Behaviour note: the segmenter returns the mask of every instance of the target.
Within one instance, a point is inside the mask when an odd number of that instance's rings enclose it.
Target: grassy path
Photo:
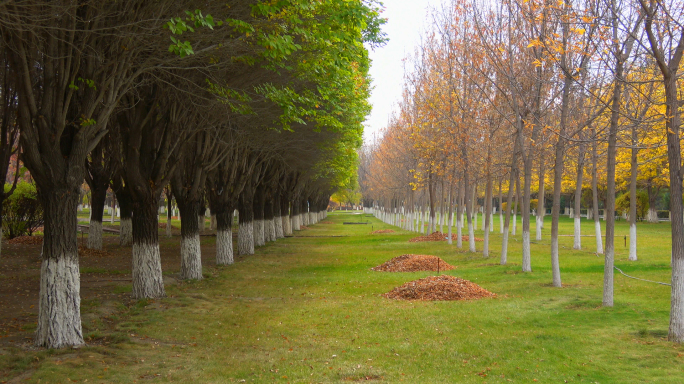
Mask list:
[[[43,383],[87,382],[304,383],[364,381],[422,383],[574,382],[597,383],[684,383],[684,347],[666,342],[670,287],[615,276],[615,308],[601,308],[603,260],[589,252],[572,251],[572,237],[561,238],[561,271],[565,288],[552,288],[548,244],[549,221],[544,233],[545,241],[532,247],[533,273],[520,273],[520,232],[512,239],[508,266],[497,265],[500,240],[497,221],[491,247],[493,256],[487,260],[443,243],[408,243],[415,234],[398,230],[367,216],[374,229],[395,229],[397,233],[370,235],[371,225],[342,225],[342,221],[356,221],[360,217],[333,213],[326,221],[278,242],[259,248],[256,255],[238,258],[237,264],[225,268],[205,267],[210,277],[201,282],[183,283],[168,287],[169,298],[155,302],[138,302],[100,321],[100,328],[86,327],[96,339],[106,336],[119,342],[65,351],[15,351],[15,361],[0,355],[3,367],[25,367],[25,375],[14,378]],[[499,295],[496,299],[465,302],[406,302],[383,299],[380,295],[408,281],[424,277],[431,273],[395,273],[373,272],[368,269],[402,253],[435,254],[458,268],[445,273],[472,281]],[[630,263],[620,240],[615,263],[627,273],[654,280],[669,282],[669,226],[640,224],[640,261]],[[573,233],[570,219],[562,222],[561,233]],[[593,237],[584,237],[583,244],[589,251],[594,248]],[[618,223],[618,237],[628,233],[625,223]],[[593,234],[593,226],[586,223],[585,234]],[[213,243],[214,238],[202,238],[203,243]],[[83,311],[97,312],[97,305]]]

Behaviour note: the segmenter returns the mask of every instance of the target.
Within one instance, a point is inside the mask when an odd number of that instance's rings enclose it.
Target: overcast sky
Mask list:
[[[370,71],[370,75],[373,81],[373,89],[370,100],[373,109],[365,123],[364,139],[367,143],[373,140],[373,135],[386,125],[393,108],[400,101],[404,70],[403,59],[409,54],[413,53],[415,47],[419,41],[422,32],[425,28],[428,7],[436,7],[443,1],[437,0],[383,0],[385,11],[381,16],[388,19],[383,29],[388,36],[389,41],[384,47],[369,51],[372,64]]]

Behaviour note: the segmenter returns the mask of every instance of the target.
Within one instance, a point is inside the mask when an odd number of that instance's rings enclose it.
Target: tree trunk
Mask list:
[[[539,187],[537,207],[536,216],[536,235],[535,239],[538,241],[542,241],[542,230],[544,225],[545,211],[545,169],[544,152],[542,149],[540,159],[539,176]]]
[[[129,193],[123,190],[115,190],[117,201],[118,199],[120,210],[120,233],[119,237],[120,241],[120,246],[128,246],[132,244],[133,239],[132,212],[133,214],[132,201]]]
[[[157,207],[158,197],[148,195],[146,199],[137,200],[133,202],[133,208],[134,214],[132,220],[133,245],[132,254],[132,295],[135,299],[150,298],[159,298],[165,296],[158,240],[158,220]]]
[[[647,222],[652,223],[660,223],[657,215],[656,204],[656,200],[659,190],[659,189],[652,186],[652,182],[648,182],[647,191],[649,203],[649,207],[647,215]]]
[[[595,227],[596,251],[597,255],[603,254],[603,246],[600,222],[600,218],[598,204],[598,190],[597,186],[598,182],[597,167],[598,167],[597,140],[594,139],[592,143],[592,198],[593,216]],[[592,138],[595,137],[595,131],[592,126],[591,131]]]
[[[582,190],[583,178],[584,164],[586,148],[585,144],[580,144],[577,168],[574,210],[574,234],[573,249],[581,250],[581,204]]]
[[[281,198],[281,213],[283,232],[283,236],[292,236],[292,230],[290,210],[290,203],[289,199]]]
[[[450,246],[453,242],[452,241],[452,237],[453,215],[453,204],[452,202],[453,198],[452,194],[453,190],[453,186],[450,182],[449,184],[449,188],[447,200],[448,200],[448,210],[447,217],[448,221],[447,225],[448,229],[448,243]]]
[[[234,263],[234,258],[232,234],[233,214],[234,209],[230,205],[216,212],[217,231],[216,246],[216,261],[217,265],[229,265]]]
[[[280,194],[276,194],[274,200],[273,208],[274,212],[274,224],[275,236],[274,240],[281,238],[284,238],[284,232],[282,215],[281,210],[281,198]]]
[[[637,230],[636,226],[637,216],[637,180],[638,164],[637,160],[638,150],[636,146],[638,142],[638,137],[637,126],[635,123],[632,128],[632,139],[631,160],[630,195],[630,212],[629,216],[630,226],[630,232],[629,236],[630,240],[629,249],[629,261],[637,261]]]
[[[500,227],[500,233],[503,234],[504,232],[503,214],[502,207],[502,183],[503,177],[499,178],[498,199],[498,208]]]
[[[166,237],[168,238],[172,237],[172,196],[167,196],[167,218],[166,233]]]
[[[102,239],[103,233],[102,228],[103,214],[106,201],[106,196],[108,187],[106,185],[102,188],[91,189],[91,214],[88,233],[87,246],[88,249],[102,250]]]
[[[489,257],[489,235],[491,226],[492,198],[492,180],[491,173],[489,170],[489,164],[488,166],[486,188],[485,194],[484,213],[485,214],[483,218],[484,224],[484,233],[483,256],[485,258]]]
[[[507,204],[505,221],[502,242],[502,246],[500,264],[505,266],[507,262],[507,253],[508,247],[509,231],[511,216],[511,212],[513,208],[513,201],[515,185],[515,180],[517,180],[517,171],[514,167],[516,162],[515,155],[514,156],[510,172],[509,181],[509,185],[507,195]]]
[[[202,280],[202,271],[199,223],[196,219],[200,214],[200,202],[187,199],[180,199],[177,193],[176,197],[180,212],[181,218],[181,268],[180,275],[181,279],[191,279]]]
[[[254,220],[253,218],[254,246],[256,247],[265,245],[264,228],[264,215],[265,195],[262,187],[258,187],[255,191],[253,202],[253,210]]]
[[[460,182],[459,185],[457,200],[458,204],[457,211],[457,248],[462,249],[463,245],[462,244],[462,229],[463,225],[462,221],[463,217],[463,209],[464,203],[463,205],[464,193],[465,195],[464,189],[463,182]]]
[[[472,190],[470,194],[468,203],[466,205],[468,220],[469,245],[469,252],[476,252],[476,249],[474,235],[474,230],[477,223],[473,223],[472,215],[474,211],[473,207],[476,202],[475,199],[476,195],[477,183],[473,183]]]
[[[38,315],[35,344],[42,347],[53,348],[84,345],[80,314],[80,277],[77,238],[77,221],[78,191],[63,189],[52,189],[38,194],[44,211],[44,240],[42,250],[42,257]]]
[[[253,207],[254,196],[251,190],[246,188],[240,196],[239,207],[238,206],[239,213],[238,242],[238,255],[250,255],[254,254],[254,239],[253,222],[254,218]]]
[[[264,206],[264,242],[271,242],[276,240],[276,235],[274,222],[273,203],[273,199],[266,199]]]

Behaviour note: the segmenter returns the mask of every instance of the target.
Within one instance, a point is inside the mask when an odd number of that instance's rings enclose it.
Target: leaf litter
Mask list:
[[[382,264],[371,269],[375,271],[396,272],[436,271],[441,270],[453,270],[455,267],[447,263],[439,257],[428,255],[405,254],[394,258]]]
[[[446,275],[432,276],[409,282],[382,295],[388,299],[405,300],[438,301],[471,300],[486,298],[494,298],[497,294],[490,292],[478,285],[469,281],[454,276]]]

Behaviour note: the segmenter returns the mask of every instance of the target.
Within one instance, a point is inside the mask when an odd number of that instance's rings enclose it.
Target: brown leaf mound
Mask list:
[[[383,230],[377,230],[370,233],[373,234],[380,234],[388,233],[392,233],[396,232],[390,229],[385,229]]]
[[[492,297],[496,297],[496,295],[469,281],[457,277],[445,275],[439,276],[431,276],[421,279],[409,282],[383,295],[385,297],[390,299],[405,300],[439,301],[452,300],[471,300]]]
[[[162,229],[166,229],[167,225],[167,223],[165,222],[159,222],[158,225],[159,228]],[[173,229],[177,229],[179,228],[171,224],[171,228]]]
[[[447,263],[438,257],[430,255],[424,255],[406,254],[394,258],[376,267],[372,268],[372,270],[390,272],[411,272],[422,271],[453,270],[455,267]]]
[[[300,230],[308,230],[309,228],[309,227],[302,225],[300,225]]]
[[[8,245],[9,244],[24,244],[35,245],[42,244],[43,242],[43,237],[41,236],[19,236],[9,240],[7,240]]]
[[[416,242],[437,241],[445,241],[447,238],[447,236],[437,231],[438,232],[433,232],[432,234],[425,236],[420,236],[410,239],[409,242]]]

